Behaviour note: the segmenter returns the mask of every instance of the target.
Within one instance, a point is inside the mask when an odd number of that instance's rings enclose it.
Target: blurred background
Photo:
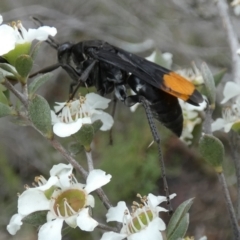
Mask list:
[[[1,0],[1,13],[5,22],[21,19],[25,28],[36,27],[29,16],[35,16],[42,20],[46,25],[54,26],[59,30],[55,39],[60,43],[68,41],[77,42],[89,39],[99,39],[144,57],[149,56],[155,49],[173,54],[173,69],[189,68],[193,60],[199,68],[204,60],[213,73],[217,73],[223,69],[227,69],[223,82],[231,80],[231,60],[229,48],[225,32],[214,1],[202,0],[128,0],[70,0],[66,1],[58,0],[47,1],[23,0]],[[152,140],[151,134],[144,111],[140,106],[134,114],[120,102],[117,108],[113,130],[114,146],[109,146],[109,133],[101,132],[97,133],[94,142],[94,157],[95,167],[100,168],[113,175],[113,179],[104,189],[114,206],[120,200],[124,200],[130,205],[137,193],[144,195],[151,193],[164,195],[163,183],[161,178],[156,145],[148,147]],[[172,202],[174,208],[184,201],[190,198],[195,198],[194,203],[190,211],[190,223],[187,236],[193,236],[197,239],[205,234],[211,240],[231,239],[231,231],[222,192],[216,174],[200,157],[195,143],[189,147],[166,129],[161,124],[157,123],[161,138],[166,167],[168,183],[171,193],[177,193],[177,197]],[[34,227],[25,224],[15,237],[8,234],[6,227],[11,217],[17,210],[17,193],[22,192],[24,184],[31,184],[35,176],[42,174],[47,178],[52,165],[65,161],[39,134],[29,127],[24,127],[16,125],[7,118],[0,118],[0,239],[7,239],[24,240],[37,239],[36,231]],[[40,89],[39,94],[43,95],[52,106],[55,101],[65,101],[68,97],[70,78],[61,68],[54,71],[54,77]],[[57,62],[56,51],[44,42],[35,63],[34,71]],[[236,197],[234,170],[233,165],[228,153],[228,143],[223,133],[218,133],[227,150],[225,168],[227,180],[233,201]],[[63,239],[100,239],[101,233],[98,229],[92,233],[85,233],[79,230],[64,228],[63,233]],[[96,197],[97,206],[94,210],[94,216],[100,221],[104,222],[106,211],[101,203]],[[239,31],[240,20],[229,8],[235,30]],[[86,162],[84,153],[75,157],[84,167]],[[68,139],[59,139],[66,148],[69,144]],[[220,84],[217,98],[221,99],[222,86]],[[167,223],[170,217],[166,214],[162,216]],[[77,179],[81,180],[81,176],[77,175]]]

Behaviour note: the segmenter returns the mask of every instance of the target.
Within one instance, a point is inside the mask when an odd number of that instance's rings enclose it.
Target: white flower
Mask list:
[[[231,82],[227,82],[225,85],[223,92],[224,99],[221,102],[221,104],[223,104],[230,100],[231,99],[240,95],[240,87],[237,83],[230,81]]]
[[[171,68],[173,60],[172,61],[173,54],[168,52],[162,53],[156,50],[154,51],[153,51],[151,55],[145,58],[147,60],[151,62],[157,63],[162,65],[163,63],[163,66],[169,69]],[[162,61],[161,63],[159,62]]]
[[[219,130],[224,129],[225,132],[229,132],[235,123],[236,124],[240,122],[240,86],[234,82],[227,82],[224,88],[223,93],[224,98],[221,103],[223,104],[232,99],[236,97],[236,99],[233,103],[228,106],[227,106],[222,109],[222,118],[219,118],[215,120],[212,124],[212,131],[216,131]]]
[[[20,21],[16,22],[13,22],[10,27],[10,25],[2,24],[3,20],[1,14],[0,17],[0,29],[0,56],[5,55],[4,57],[8,60],[8,58],[6,54],[13,50],[18,46],[20,45],[24,46],[22,51],[22,55],[23,53],[28,54],[31,46],[31,42],[35,39],[41,41],[46,41],[49,35],[54,36],[55,36],[57,32],[56,28],[52,27],[44,26],[40,27],[37,29],[30,29],[26,30],[22,25]]]
[[[231,5],[234,9],[235,16],[236,14],[237,16],[240,15],[240,0],[234,0],[231,2]]]
[[[166,212],[166,209],[158,206],[162,202],[167,200],[166,197],[160,196],[154,196],[153,194],[149,194],[148,197],[140,197],[141,205],[133,201],[132,214],[128,209],[125,202],[121,201],[116,207],[112,207],[108,210],[107,217],[107,222],[112,221],[117,221],[123,223],[123,226],[120,233],[111,232],[107,232],[103,234],[101,240],[120,240],[126,238],[129,240],[144,240],[148,239],[155,240],[159,240],[163,239],[162,235],[160,231],[164,231],[166,228],[166,226],[162,219],[159,216],[159,212],[162,211]],[[173,193],[170,197],[171,199],[177,195]]]
[[[106,109],[110,100],[100,96],[100,95],[93,93],[89,93],[84,97],[80,96],[79,100],[75,100],[67,103],[55,103],[59,106],[54,106],[55,112],[51,111],[52,120],[53,128],[54,133],[60,137],[67,137],[79,131],[83,124],[90,124],[97,120],[101,120],[103,124],[100,130],[104,131],[109,130],[112,126],[114,122],[112,116],[107,113],[103,112],[102,109]]]
[[[18,214],[13,215],[7,228],[10,234],[14,235],[20,228],[22,224],[22,219],[32,213],[37,211],[48,210],[47,218],[47,222],[41,226],[38,235],[38,240],[61,240],[61,229],[64,221],[71,227],[76,228],[77,226],[84,231],[92,231],[99,224],[89,214],[89,207],[94,207],[94,198],[89,193],[101,187],[109,182],[112,176],[101,170],[92,170],[87,178],[86,185],[78,183],[74,176],[72,174],[72,165],[60,164],[53,167],[50,172],[51,176],[48,182],[41,177],[41,181],[42,183],[40,187],[33,188],[29,188],[20,195],[18,201]]]
[[[183,117],[184,120],[183,125],[183,130],[180,139],[187,143],[189,145],[190,145],[193,138],[193,137],[192,133],[196,125],[201,123],[202,121],[202,120],[199,115],[199,113],[205,109],[206,105],[206,101],[204,101],[199,105],[201,106],[194,106],[188,103],[183,101],[184,100],[179,99],[179,102],[182,109]]]

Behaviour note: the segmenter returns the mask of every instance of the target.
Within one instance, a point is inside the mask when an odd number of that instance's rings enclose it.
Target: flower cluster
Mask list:
[[[189,145],[192,143],[193,135],[192,133],[196,125],[200,124],[202,122],[202,118],[200,117],[200,113],[204,110],[206,106],[206,102],[205,101],[198,106],[194,106],[185,102],[184,101],[179,99],[180,107],[181,105],[184,120],[183,125],[183,130],[180,139],[187,143]]]
[[[193,137],[192,133],[196,125],[200,124],[202,121],[202,117],[201,119],[200,114],[206,107],[206,103],[205,101],[198,106],[194,106],[183,101],[184,100],[179,99],[179,102],[182,109],[184,121],[183,126],[183,131],[180,139],[187,143],[189,145],[191,144]],[[176,71],[177,73],[187,79],[195,85],[200,85],[204,83],[204,80],[201,72],[197,67],[195,63],[193,61],[192,66],[192,68],[183,69]]]
[[[35,178],[39,186],[31,188],[27,186],[25,191],[18,197],[18,214],[13,215],[7,228],[8,232],[13,235],[20,229],[25,217],[35,212],[46,210],[48,211],[46,219],[46,223],[41,226],[38,235],[38,239],[50,240],[54,239],[59,240],[61,239],[61,230],[64,220],[70,227],[75,228],[78,226],[81,230],[88,231],[93,231],[98,224],[89,214],[89,208],[94,208],[94,198],[89,193],[101,187],[109,182],[112,176],[101,170],[92,170],[87,177],[86,184],[78,183],[72,172],[73,168],[70,164],[59,164],[54,166],[50,171],[50,178],[47,180],[42,176]]]
[[[235,15],[238,15],[236,16],[240,15],[240,0],[234,0],[231,2],[231,6],[233,7]]]
[[[160,196],[156,196],[152,194],[147,195],[149,196],[142,197],[138,195],[140,199],[141,203],[133,202],[132,211],[131,213],[126,205],[126,203],[122,201],[119,202],[116,207],[111,207],[107,214],[107,222],[114,221],[121,222],[123,226],[120,233],[112,232],[107,232],[103,234],[101,240],[120,240],[126,238],[129,240],[135,240],[144,239],[159,240],[163,239],[161,232],[165,230],[166,226],[162,219],[158,216],[160,211],[166,212],[166,209],[158,206],[161,202],[167,201],[166,197]],[[174,198],[177,194],[171,194],[170,199]]]
[[[223,93],[224,99],[220,103],[224,104],[230,100],[232,100],[236,98],[230,105],[223,108],[222,111],[222,118],[219,118],[215,120],[212,124],[212,131],[216,131],[219,130],[224,129],[225,132],[229,132],[233,127],[233,129],[237,129],[239,128],[240,118],[240,86],[234,82],[227,82],[224,88]]]
[[[60,137],[67,137],[79,131],[81,127],[85,124],[90,124],[97,120],[101,120],[103,124],[100,130],[104,131],[109,130],[112,126],[114,122],[112,116],[107,113],[103,112],[102,109],[106,109],[110,100],[100,96],[100,95],[93,93],[89,93],[84,97],[80,95],[79,99],[68,102],[60,103],[55,103],[58,105],[54,107],[55,111],[51,111],[52,120],[53,128],[54,133]]]
[[[44,41],[47,40],[49,35],[54,36],[55,36],[57,32],[56,28],[52,27],[44,26],[40,27],[37,29],[30,29],[26,30],[23,26],[20,21],[16,22],[12,22],[11,25],[2,24],[3,20],[2,16],[0,14],[0,37],[1,35],[0,42],[0,56],[1,56],[7,60],[10,64],[14,66],[16,57],[15,54],[19,56],[19,55],[24,54],[29,54],[31,46],[31,42],[35,39],[40,41]]]

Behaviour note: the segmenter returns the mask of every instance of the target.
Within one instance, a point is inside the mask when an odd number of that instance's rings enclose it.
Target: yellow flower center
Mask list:
[[[55,202],[53,208],[56,215],[60,217],[67,217],[71,216],[75,214],[81,209],[85,207],[86,201],[86,194],[84,191],[77,189],[69,189],[59,194],[55,200]]]

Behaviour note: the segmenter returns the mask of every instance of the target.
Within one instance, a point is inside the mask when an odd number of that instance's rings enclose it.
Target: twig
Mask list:
[[[232,60],[233,74],[233,81],[239,84],[240,84],[240,59],[236,52],[239,47],[239,44],[237,36],[233,28],[232,23],[229,16],[228,9],[228,5],[226,1],[224,0],[218,0],[218,1],[217,5],[219,10],[219,14],[223,21],[223,26],[226,31],[229,45],[230,47]]]
[[[50,140],[51,139],[47,139],[52,146],[58,151],[59,151],[64,158],[70,163],[71,163],[78,172],[86,179],[88,175],[88,173],[70,154],[59,142],[54,139]],[[4,85],[20,100],[27,110],[28,108],[28,99],[27,101],[22,93],[21,93],[16,89],[14,87],[10,82],[6,80]],[[96,191],[100,199],[103,203],[106,208],[107,209],[108,209],[112,206],[108,198],[102,189],[100,188],[101,189],[97,189]],[[46,137],[35,127],[32,123],[32,127],[44,137]],[[28,118],[27,120],[30,122],[31,122]]]
[[[89,152],[85,151],[87,159],[88,167],[89,172],[93,170],[94,168],[92,157],[92,151],[90,150]]]
[[[230,216],[230,220],[231,226],[233,230],[234,240],[238,240],[240,239],[240,235],[238,223],[234,210],[229,193],[225,179],[223,172],[218,174],[219,181],[221,184],[222,188],[224,192],[225,201],[226,201],[228,211]]]
[[[71,156],[69,152],[64,148],[63,147],[59,142],[54,139],[50,140],[49,141],[54,148],[59,151],[64,158],[71,164],[72,164],[77,171],[86,179],[88,174],[88,173],[76,160],[72,157]]]
[[[6,78],[4,83],[3,83],[5,87],[13,93],[22,103],[25,107],[27,110],[28,108],[28,101],[26,97],[25,99],[25,96],[15,88],[14,87]]]
[[[119,232],[117,228],[111,227],[101,223],[98,223],[98,224],[97,228],[107,231]]]
[[[240,155],[239,146],[238,148],[240,141],[238,133],[234,132],[235,131],[230,131],[229,136],[230,140],[230,144],[232,157],[235,167],[236,171],[237,187],[238,191],[237,192],[237,218],[240,219],[240,164],[239,153]]]
[[[203,123],[203,128],[205,133],[208,134],[212,135],[211,125],[212,121],[212,112],[213,112],[208,103],[206,108],[205,115],[205,119]]]

